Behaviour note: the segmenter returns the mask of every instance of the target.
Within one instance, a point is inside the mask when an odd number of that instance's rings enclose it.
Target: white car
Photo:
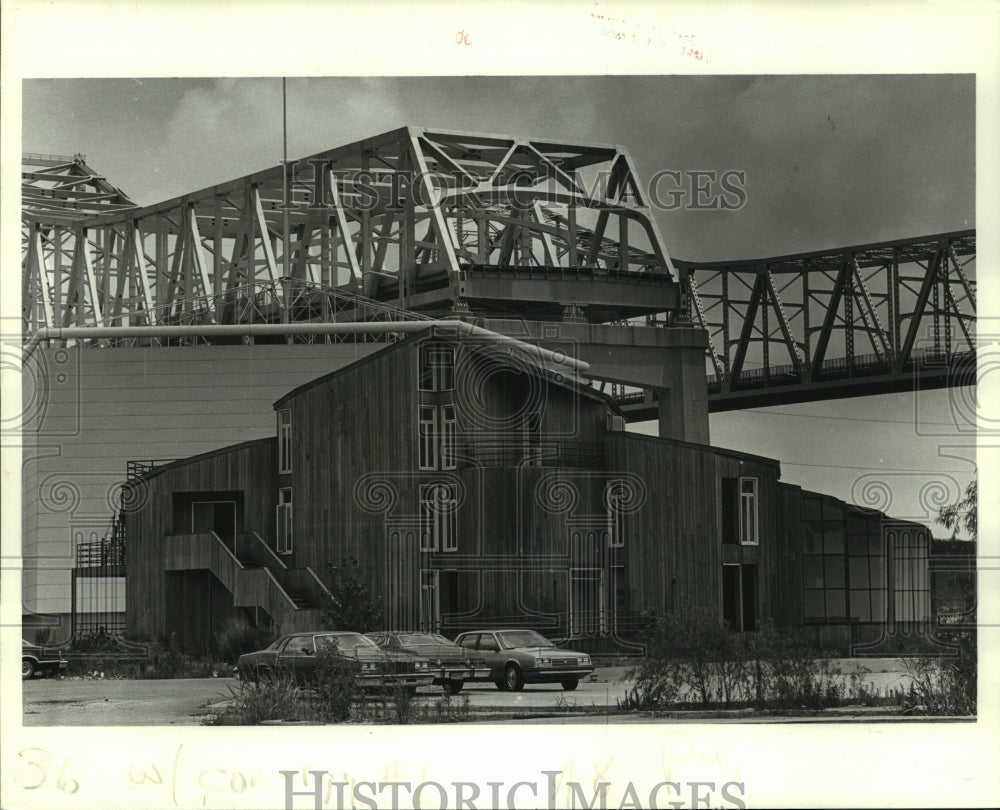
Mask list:
[[[534,630],[522,629],[466,631],[456,637],[455,643],[466,649],[471,659],[481,661],[490,667],[490,676],[474,680],[492,680],[500,690],[521,691],[526,683],[559,683],[567,692],[576,689],[580,679],[590,675],[594,670],[590,655],[558,647]]]

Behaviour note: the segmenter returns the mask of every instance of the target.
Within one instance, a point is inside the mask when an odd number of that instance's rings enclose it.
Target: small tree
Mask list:
[[[384,612],[382,599],[374,594],[369,586],[360,576],[360,564],[356,558],[350,557],[339,566],[328,562],[330,595],[326,598],[323,607],[323,619],[327,629],[336,630],[347,630],[363,633],[372,631],[380,628]]]
[[[974,478],[966,488],[964,497],[956,503],[940,508],[936,522],[952,530],[952,539],[956,539],[958,532],[963,529],[968,533],[971,540],[977,540],[978,524],[977,518],[978,512],[978,481]]]

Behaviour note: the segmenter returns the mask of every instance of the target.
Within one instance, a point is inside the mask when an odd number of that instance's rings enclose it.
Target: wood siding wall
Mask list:
[[[673,613],[690,604],[722,612],[722,562],[757,563],[758,569],[759,619],[773,617],[780,583],[773,570],[778,558],[778,533],[776,507],[776,485],[778,469],[776,464],[710,447],[662,440],[625,433],[609,433],[606,440],[608,469],[629,471],[643,480],[648,494],[644,508],[626,518],[628,558],[626,577],[634,609]],[[721,515],[723,477],[756,477],[758,481],[759,546],[728,546],[723,554]]]
[[[173,464],[149,475],[135,486],[134,508],[126,514],[128,604],[126,629],[129,634],[157,638],[168,632],[167,603],[167,568],[197,568],[196,559],[176,560],[171,537],[190,534],[190,510],[183,507],[196,498],[223,498],[234,492],[241,494],[241,507],[237,514],[237,531],[265,529],[273,524],[277,485],[275,440],[270,438],[247,443]]]

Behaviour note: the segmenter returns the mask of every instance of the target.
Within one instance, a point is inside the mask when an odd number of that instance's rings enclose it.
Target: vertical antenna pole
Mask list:
[[[287,109],[286,78],[282,77],[283,141],[283,254],[283,276],[289,277],[289,251],[290,247],[289,220],[289,188],[287,142]]]

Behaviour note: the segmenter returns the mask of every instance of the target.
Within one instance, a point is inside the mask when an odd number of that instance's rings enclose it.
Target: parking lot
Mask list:
[[[232,691],[240,690],[240,681],[234,678],[218,678],[159,680],[111,680],[65,678],[61,679],[37,679],[23,683],[24,726],[119,725],[198,725],[203,717],[232,697]],[[565,692],[557,685],[529,685],[520,693],[501,692],[494,685],[485,683],[467,684],[461,694],[451,701],[463,701],[468,694],[470,709],[509,709],[513,711],[613,707],[626,690],[626,684],[611,682],[621,677],[624,671],[607,669],[596,672],[598,680],[582,682],[574,692]],[[419,689],[418,698],[435,702],[442,696],[438,686]]]
[[[161,680],[112,680],[71,678],[37,679],[23,683],[23,720],[25,726],[141,726],[200,725],[206,715],[218,710],[240,689],[240,682],[234,678],[216,678]],[[456,700],[463,702],[467,696],[470,710],[478,715],[523,715],[537,717],[565,714],[576,716],[589,710],[596,712],[615,708],[631,684],[623,680],[625,667],[604,667],[596,670],[592,679],[582,681],[574,692],[565,692],[557,685],[528,685],[521,693],[502,692],[490,683],[468,684]],[[883,689],[903,686],[908,682],[902,672],[902,664],[896,658],[858,661],[842,660],[837,665],[845,675],[861,666],[867,669],[864,680],[872,688]],[[442,694],[436,686],[419,690],[419,699],[428,702],[438,701]]]

